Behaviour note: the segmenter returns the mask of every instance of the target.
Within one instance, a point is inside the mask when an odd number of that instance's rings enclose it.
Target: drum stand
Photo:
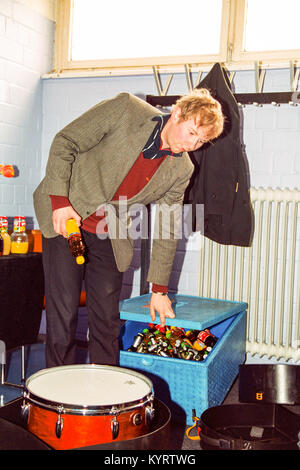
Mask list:
[[[24,389],[25,379],[25,347],[23,344],[21,347],[21,384],[16,384],[8,382],[5,381],[6,375],[6,347],[4,341],[0,340],[0,353],[1,375],[1,380],[0,385],[16,387],[17,388]]]

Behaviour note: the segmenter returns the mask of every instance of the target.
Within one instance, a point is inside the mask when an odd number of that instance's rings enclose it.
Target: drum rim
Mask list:
[[[29,401],[31,403],[46,409],[61,413],[88,415],[114,415],[127,412],[128,411],[142,407],[149,403],[153,403],[154,398],[152,381],[147,377],[133,370],[121,367],[93,364],[78,364],[72,365],[55,367],[40,370],[29,377],[26,382],[23,394],[24,399]],[[34,379],[41,376],[53,373],[57,371],[61,371],[64,370],[76,370],[81,369],[85,370],[90,369],[98,370],[103,369],[107,370],[111,369],[122,373],[126,373],[137,377],[141,379],[149,385],[150,389],[149,393],[136,400],[116,404],[94,405],[80,405],[73,403],[66,403],[50,400],[44,397],[42,397],[30,391],[29,386]]]
[[[153,392],[147,395],[138,400],[130,402],[125,402],[120,404],[92,406],[86,406],[59,402],[55,402],[41,398],[32,394],[28,394],[24,391],[24,399],[30,403],[38,406],[44,409],[52,411],[61,414],[88,415],[118,415],[133,410],[135,410],[148,404],[152,404],[154,399]]]

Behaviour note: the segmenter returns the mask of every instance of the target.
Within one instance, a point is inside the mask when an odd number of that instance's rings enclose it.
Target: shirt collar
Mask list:
[[[144,158],[149,159],[157,159],[163,156],[167,155],[171,155],[175,157],[181,157],[183,152],[178,153],[174,153],[169,149],[161,149],[162,142],[161,141],[161,132],[171,115],[169,114],[161,114],[153,117],[152,120],[158,122],[144,147],[142,151]]]

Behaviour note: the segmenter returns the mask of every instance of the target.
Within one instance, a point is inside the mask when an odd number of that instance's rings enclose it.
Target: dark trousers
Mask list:
[[[77,327],[78,309],[83,279],[85,283],[86,297],[86,304],[88,315],[89,339],[89,355],[91,363],[114,365],[119,365],[119,347],[118,340],[121,323],[119,313],[119,301],[123,275],[118,271],[109,239],[99,239],[96,234],[81,231],[86,249],[86,262],[83,266],[77,264],[69,249],[67,240],[61,236],[49,239],[43,238],[43,261],[45,280],[46,317],[47,321],[46,340],[46,366],[50,367],[73,364],[76,362],[75,356],[76,346],[75,336]]]

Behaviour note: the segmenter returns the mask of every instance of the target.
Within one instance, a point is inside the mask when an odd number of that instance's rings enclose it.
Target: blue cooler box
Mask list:
[[[184,422],[188,425],[194,424],[192,410],[195,409],[198,418],[207,408],[220,405],[224,399],[239,371],[239,366],[245,362],[246,324],[246,314],[247,304],[242,302],[236,302],[181,295],[169,295],[176,318],[167,320],[168,325],[181,327],[185,329],[194,329],[201,330],[208,328],[218,339],[217,343],[204,361],[199,362],[126,351],[133,343],[134,337],[146,327],[151,320],[149,306],[151,293],[122,301],[120,305],[121,320],[126,320],[122,327],[120,338],[120,366],[136,370],[150,378],[153,384],[155,396],[170,408],[174,420]],[[159,317],[155,316],[158,324]]]

